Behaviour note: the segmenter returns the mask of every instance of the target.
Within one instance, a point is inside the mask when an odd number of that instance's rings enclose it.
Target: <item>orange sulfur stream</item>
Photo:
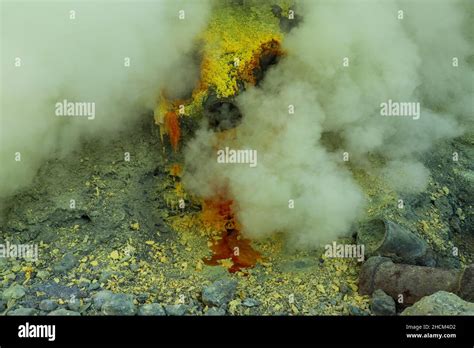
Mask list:
[[[182,172],[182,166],[180,164],[176,163],[174,164],[172,164],[169,171],[171,176],[181,176]]]
[[[210,259],[203,259],[204,263],[210,265],[219,265],[219,261],[229,259],[233,262],[228,271],[233,273],[245,268],[249,268],[255,266],[256,262],[261,259],[260,253],[253,249],[249,240],[244,238],[240,234],[239,227],[232,210],[233,200],[219,200],[205,200],[203,210],[203,219],[206,223],[210,223],[222,231],[221,238],[214,241],[211,247],[213,254]]]
[[[170,111],[172,112],[167,112],[165,115],[164,121],[166,130],[170,138],[170,141],[174,151],[177,151],[181,133],[180,128],[178,117],[175,112]]]

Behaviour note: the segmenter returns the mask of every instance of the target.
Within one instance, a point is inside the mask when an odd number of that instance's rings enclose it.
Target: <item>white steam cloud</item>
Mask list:
[[[460,1],[307,1],[298,3],[297,12],[304,15],[303,22],[286,37],[284,46],[288,54],[278,65],[270,69],[260,87],[247,89],[236,100],[243,114],[243,122],[237,127],[235,136],[222,141],[211,131],[202,128],[187,148],[185,186],[200,196],[209,197],[216,193],[216,188],[225,186],[237,205],[237,213],[246,236],[259,239],[281,231],[298,247],[312,247],[329,242],[346,233],[364,210],[364,196],[343,159],[343,152],[349,152],[350,164],[382,177],[399,192],[416,192],[425,189],[429,171],[418,159],[439,140],[461,135],[472,117],[473,75],[472,2]],[[246,164],[217,164],[216,149],[227,147],[235,149],[255,149],[258,153],[258,166],[252,169]],[[420,103],[420,118],[381,116],[381,104],[388,101]],[[374,166],[367,160],[369,153],[384,157],[385,166]],[[295,114],[288,114],[289,104],[294,105]],[[289,200],[294,200],[294,209],[289,209]],[[350,66],[342,66],[346,56]],[[453,66],[455,56],[459,66]]]
[[[1,71],[2,75],[1,94],[1,104],[0,197],[6,197],[31,182],[39,166],[48,158],[65,155],[78,144],[80,139],[87,136],[104,136],[125,128],[144,111],[154,107],[160,88],[167,87],[170,94],[179,94],[192,89],[198,66],[193,60],[191,53],[196,44],[195,38],[207,22],[210,6],[210,1],[165,1],[1,1]],[[55,116],[55,103],[65,100],[72,102],[84,102],[95,103],[95,119]],[[179,19],[179,10],[184,10],[185,19]],[[15,153],[20,153],[22,161],[15,161]],[[130,67],[126,66],[126,59],[130,58]]]

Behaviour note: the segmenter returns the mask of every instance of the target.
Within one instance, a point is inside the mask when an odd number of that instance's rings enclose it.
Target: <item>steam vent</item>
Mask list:
[[[162,1],[106,2],[2,2],[2,72],[0,176],[0,315],[54,315],[269,316],[345,316],[474,315],[474,193],[473,60],[472,1],[434,1],[428,5],[423,1],[318,1],[274,0]]]

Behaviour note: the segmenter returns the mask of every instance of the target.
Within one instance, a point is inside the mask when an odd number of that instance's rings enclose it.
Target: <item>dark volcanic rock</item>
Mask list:
[[[189,309],[188,306],[187,306],[183,304],[175,304],[173,305],[166,305],[165,308],[166,313],[170,316],[182,316],[187,313]]]
[[[474,303],[468,302],[463,300],[455,294],[443,291],[439,291],[431,295],[424,297],[413,305],[414,306],[409,307],[402,312],[402,315],[470,315],[470,316],[474,315]]]
[[[56,309],[58,307],[58,303],[55,301],[48,299],[44,299],[46,300],[42,300],[39,305],[39,308],[44,311],[49,312]]]
[[[9,301],[13,299],[18,300],[16,299],[20,299],[25,296],[26,292],[24,287],[20,285],[16,284],[14,284],[4,291],[2,296],[4,301]]]
[[[202,292],[202,299],[203,303],[209,306],[214,306],[219,307],[225,305],[227,305],[229,301],[231,301],[235,294],[237,283],[236,281],[228,280],[218,280],[209,286],[205,287]]]
[[[167,315],[162,305],[157,303],[152,303],[150,304],[145,304],[140,307],[138,311],[138,315],[141,316],[163,316]]]
[[[377,289],[372,295],[371,304],[371,311],[376,315],[396,315],[396,307],[394,299],[388,295],[381,289]]]
[[[101,308],[102,313],[105,315],[136,315],[137,309],[133,301],[133,296],[126,294],[114,294],[104,302]]]

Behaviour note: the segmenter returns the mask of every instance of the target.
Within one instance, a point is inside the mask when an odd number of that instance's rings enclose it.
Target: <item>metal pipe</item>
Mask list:
[[[420,266],[393,263],[389,258],[376,256],[367,260],[362,267],[359,279],[359,290],[362,295],[371,295],[376,289],[380,289],[398,301],[401,298],[404,304],[412,304],[423,297],[434,293],[441,290],[457,294],[462,298],[468,301],[473,301],[474,297],[474,264],[463,270],[453,269],[451,270]]]
[[[435,266],[436,262],[433,256],[433,252],[425,241],[413,233],[393,222],[388,220],[375,219],[361,225],[358,232],[357,238],[358,244],[365,244],[365,250],[368,257],[377,255],[389,257],[396,262],[411,264],[415,264],[427,266]]]

